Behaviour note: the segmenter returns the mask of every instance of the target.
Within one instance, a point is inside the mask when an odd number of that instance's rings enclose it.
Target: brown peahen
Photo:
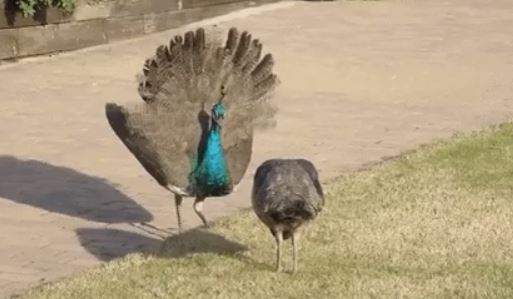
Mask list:
[[[273,126],[276,110],[270,101],[274,89],[278,83],[277,75],[273,73],[274,60],[271,54],[262,55],[262,43],[246,31],[240,34],[236,28],[229,29],[225,43],[214,30],[207,32],[203,27],[193,31],[186,32],[183,37],[178,34],[169,44],[158,47],[154,57],[147,60],[144,66],[138,89],[143,103],[125,107],[112,103],[106,104],[106,117],[115,133],[145,169],[161,186],[174,193],[179,232],[182,232],[181,206],[184,197],[195,197],[193,208],[206,227],[207,221],[203,213],[203,203],[206,197],[220,197],[230,194],[242,178],[249,164],[252,152],[253,135],[256,128],[268,128]]]
[[[321,211],[324,205],[324,194],[318,178],[318,173],[315,167],[310,161],[303,159],[272,159],[266,161],[259,166],[254,177],[252,196],[252,202],[253,208],[259,219],[268,227],[275,238],[277,245],[277,253],[276,268],[278,272],[282,270],[281,263],[281,248],[283,241],[292,238],[293,252],[293,272],[297,271],[297,261],[299,233],[297,229],[306,222],[314,220]]]

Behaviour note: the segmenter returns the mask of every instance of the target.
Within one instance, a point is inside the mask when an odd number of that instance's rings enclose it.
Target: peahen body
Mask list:
[[[293,252],[293,273],[297,268],[297,255],[299,234],[298,230],[303,224],[316,218],[324,206],[324,197],[315,166],[310,161],[303,159],[272,159],[266,161],[259,166],[254,177],[252,196],[252,202],[253,208],[259,219],[268,227],[275,238],[277,245],[277,271],[281,271],[281,248],[283,241],[292,238]]]
[[[127,108],[110,102],[106,106],[106,115],[109,123],[116,134],[149,174],[163,187],[174,193],[179,232],[182,230],[181,209],[183,197],[195,197],[193,208],[206,226],[207,222],[202,210],[205,198],[224,196],[231,193],[243,176],[251,159],[254,128],[267,128],[274,124],[275,109],[269,100],[278,80],[272,69],[275,63],[270,53],[262,57],[262,44],[245,31],[241,35],[235,27],[230,29],[224,43],[213,30],[208,33],[203,27],[172,39],[169,45],[163,45],[158,48],[154,57],[146,61],[139,85],[139,93],[144,102]]]

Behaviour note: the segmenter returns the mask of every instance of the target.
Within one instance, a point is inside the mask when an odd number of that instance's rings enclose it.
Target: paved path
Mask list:
[[[343,1],[331,3],[297,3],[293,6],[225,22],[222,26],[234,25],[251,30],[275,54],[283,84],[277,96],[281,110],[277,128],[258,137],[252,166],[239,190],[227,199],[207,201],[206,214],[212,219],[249,205],[249,180],[256,165],[266,158],[280,156],[304,156],[316,162],[325,180],[337,174],[450,134],[508,120],[513,116],[513,7],[508,0],[411,0],[407,1]],[[0,125],[0,296],[11,294],[20,289],[63,276],[127,253],[155,246],[161,240],[154,229],[147,233],[129,223],[147,222],[167,233],[174,233],[176,227],[175,214],[170,195],[158,187],[112,133],[104,117],[103,106],[106,101],[138,101],[134,75],[157,44],[164,42],[177,31],[171,31],[130,41],[18,64],[0,67],[1,118]],[[188,203],[185,218],[188,228],[199,223]]]

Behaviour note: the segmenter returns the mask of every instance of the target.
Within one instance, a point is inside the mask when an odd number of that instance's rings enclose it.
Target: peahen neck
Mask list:
[[[211,196],[221,196],[230,193],[232,188],[230,174],[226,163],[222,144],[221,133],[221,127],[212,118],[212,123],[210,128],[206,137],[206,141],[199,150],[198,157],[194,166],[193,167],[191,187],[193,187],[193,191],[198,195],[206,197]]]

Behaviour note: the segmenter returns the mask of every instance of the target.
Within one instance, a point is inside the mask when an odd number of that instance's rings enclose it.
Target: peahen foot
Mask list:
[[[282,272],[281,259],[281,251],[283,240],[283,233],[280,231],[276,231],[275,235],[276,243],[276,268],[275,268],[277,273]]]
[[[296,273],[297,272],[298,264],[298,256],[299,238],[299,232],[297,231],[292,234],[293,256],[293,266],[292,273]]]

